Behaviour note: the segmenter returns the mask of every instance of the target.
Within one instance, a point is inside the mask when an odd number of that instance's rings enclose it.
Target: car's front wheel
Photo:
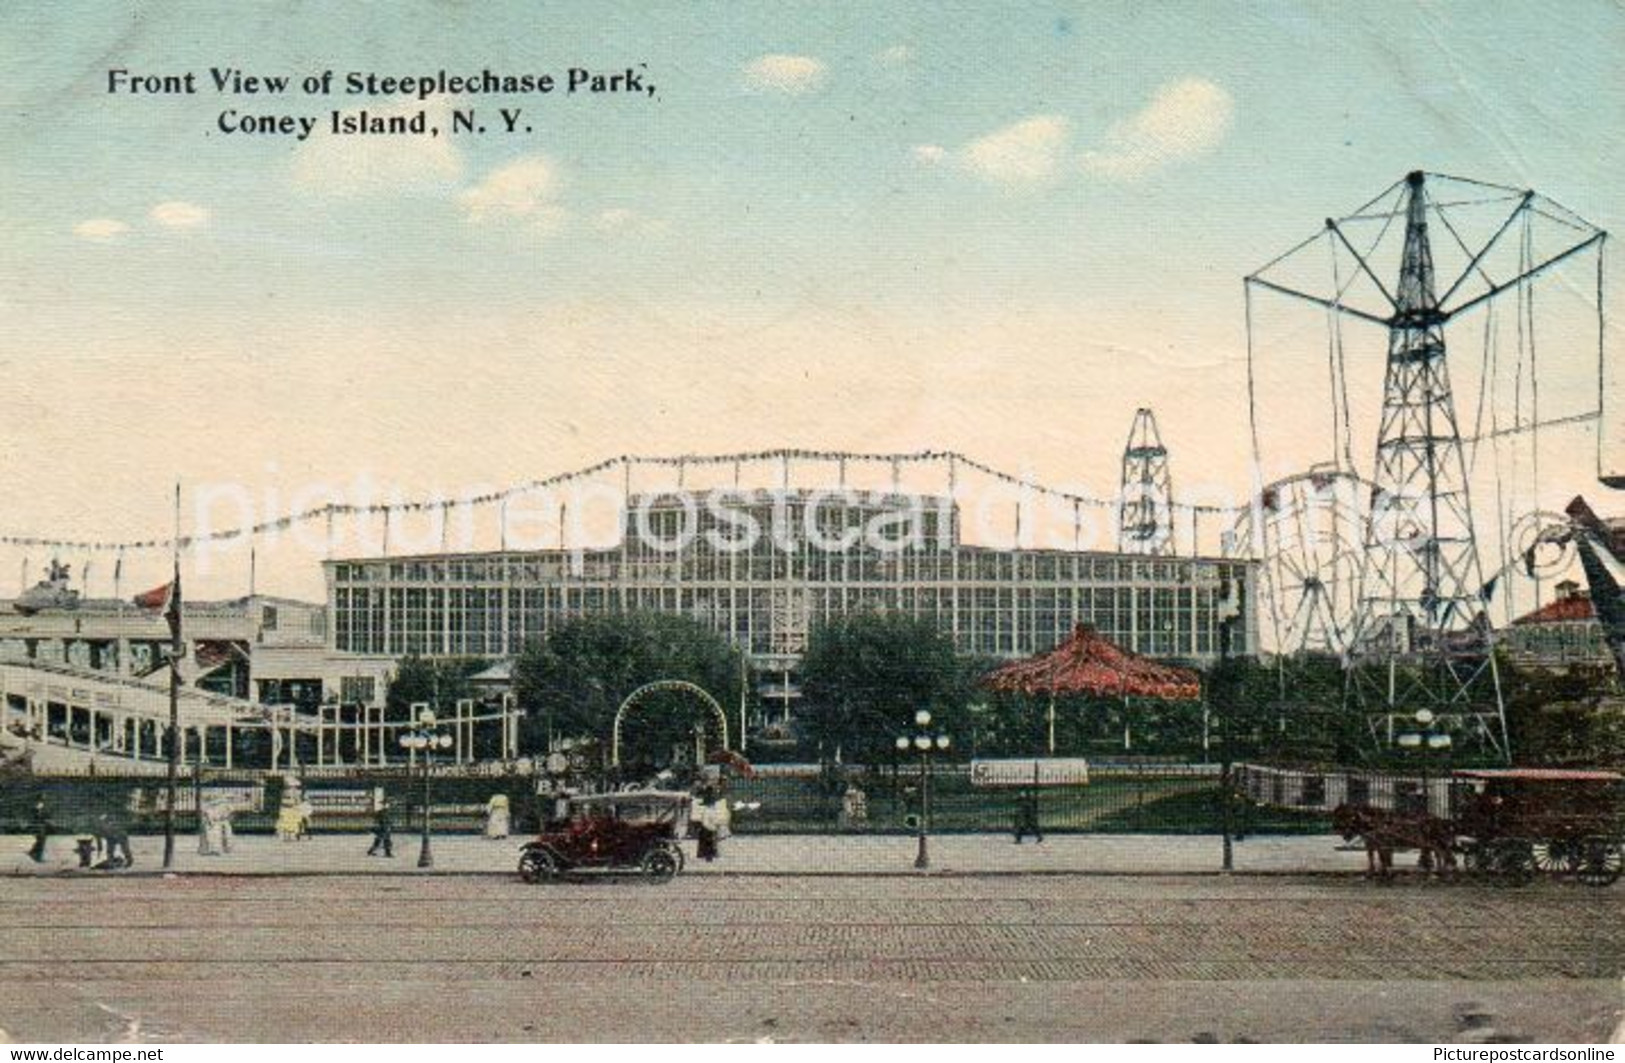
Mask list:
[[[532,884],[554,880],[560,875],[560,869],[557,859],[550,853],[544,850],[533,849],[524,851],[519,863],[519,872],[523,881]]]
[[[678,858],[667,847],[659,847],[650,850],[642,857],[641,870],[653,881],[666,882],[675,876],[679,869]]]

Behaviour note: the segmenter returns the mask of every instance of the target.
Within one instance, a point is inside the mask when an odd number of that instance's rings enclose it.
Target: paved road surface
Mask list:
[[[1620,976],[1625,967],[1625,887],[1598,891],[1546,882],[1521,890],[1406,882],[1383,888],[1352,877],[681,877],[667,885],[604,878],[535,888],[495,876],[37,877],[0,879],[6,926],[0,938],[0,1029],[15,1040],[652,1040],[1231,1039],[1430,1040],[1456,1036],[1462,1008],[1484,1007],[1498,1035],[1543,1040],[1606,1039],[1621,1020]]]

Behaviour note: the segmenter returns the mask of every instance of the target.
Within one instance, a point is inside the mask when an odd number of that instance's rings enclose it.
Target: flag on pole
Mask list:
[[[178,643],[181,637],[182,589],[179,561],[177,557],[175,564],[168,601],[163,615],[167,623],[173,640]]]
[[[133,599],[134,604],[139,608],[152,611],[168,610],[173,583],[167,583],[156,588],[136,595]]]
[[[180,571],[177,564],[172,581],[135,596],[133,602],[139,608],[149,611],[162,611],[162,615],[169,626],[172,638],[179,638],[182,604]]]

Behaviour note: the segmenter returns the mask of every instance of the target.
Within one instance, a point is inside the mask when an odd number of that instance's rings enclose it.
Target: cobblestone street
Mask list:
[[[0,950],[0,1026],[12,1040],[432,1040],[1081,1039],[1436,1040],[1457,1036],[1460,1012],[1482,1006],[1499,1037],[1563,1041],[1608,1038],[1619,1020],[1625,952],[1624,892],[1541,883],[1522,891],[1408,881],[1382,888],[1356,878],[1008,876],[984,877],[680,877],[668,885],[604,878],[533,887],[495,876],[5,878],[0,889],[10,917]]]

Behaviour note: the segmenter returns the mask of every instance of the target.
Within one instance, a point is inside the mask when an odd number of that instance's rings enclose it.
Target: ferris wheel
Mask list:
[[[1259,596],[1276,652],[1286,655],[1305,653],[1341,654],[1348,646],[1360,599],[1363,539],[1373,485],[1353,472],[1318,465],[1307,472],[1284,477],[1265,486],[1252,505],[1243,510],[1232,531],[1231,553],[1256,559],[1259,564]]]

